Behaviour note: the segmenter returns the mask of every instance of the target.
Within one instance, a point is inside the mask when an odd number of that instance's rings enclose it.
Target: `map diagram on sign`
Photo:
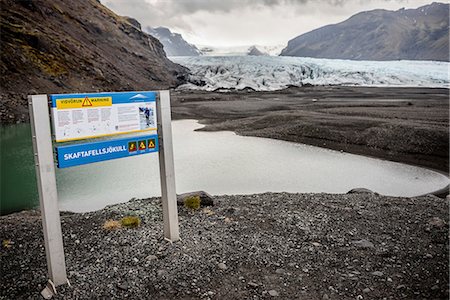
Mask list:
[[[49,95],[52,102],[52,110],[53,126],[56,142],[60,142],[135,132],[152,131],[156,131],[156,92],[123,92],[121,93],[74,94],[67,94]]]

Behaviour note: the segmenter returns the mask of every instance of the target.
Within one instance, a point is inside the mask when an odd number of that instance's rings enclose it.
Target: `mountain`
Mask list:
[[[199,51],[195,45],[190,44],[184,40],[181,34],[176,33],[172,33],[168,28],[162,27],[154,28],[150,27],[146,27],[146,31],[151,35],[158,39],[163,45],[167,56],[198,56],[202,54],[200,50]]]
[[[203,55],[208,56],[245,56],[255,54],[257,49],[261,54],[273,56],[278,56],[285,45],[266,46],[264,45],[249,45],[235,46],[223,47],[219,46],[201,45],[200,49]],[[256,48],[256,50],[252,49]]]
[[[433,3],[416,9],[401,9],[397,11],[375,10],[359,13],[340,23],[323,27],[299,36],[289,41],[287,46],[279,55],[288,56],[297,56],[321,58],[365,60],[428,60],[449,61],[449,4]]]
[[[247,54],[247,55],[252,56],[267,56],[270,55],[260,50],[255,46],[252,46],[248,49]]]
[[[179,85],[185,81],[187,69],[168,60],[161,44],[157,39],[141,31],[132,19],[117,15],[95,0],[79,0],[75,1],[55,0],[1,0],[0,21],[1,40],[0,47],[0,72],[2,80],[0,87],[0,122],[5,123],[28,120],[27,94],[48,93],[111,91],[165,89]]]

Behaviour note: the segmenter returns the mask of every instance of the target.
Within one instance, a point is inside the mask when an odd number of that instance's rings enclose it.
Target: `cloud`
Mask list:
[[[155,27],[163,26],[180,33],[191,43],[202,44],[224,44],[235,45],[244,43],[249,44],[259,43],[268,44],[286,43],[288,39],[305,32],[327,24],[341,22],[357,12],[378,8],[393,9],[398,9],[404,6],[409,7],[416,7],[427,4],[431,0],[100,0],[108,7],[118,14],[133,17],[141,23],[143,28],[147,26]]]

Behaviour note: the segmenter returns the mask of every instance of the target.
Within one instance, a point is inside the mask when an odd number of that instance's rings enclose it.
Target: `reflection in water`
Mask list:
[[[196,190],[204,190],[212,194],[245,194],[267,192],[317,192],[344,193],[355,187],[365,187],[385,195],[406,196],[413,196],[433,191],[446,186],[449,181],[445,176],[426,169],[385,161],[299,144],[261,138],[238,136],[231,132],[195,132],[194,129],[202,127],[196,121],[190,120],[173,121],[173,128],[177,191],[178,193]],[[100,209],[109,204],[124,202],[134,197],[141,198],[160,195],[158,157],[157,153],[150,154],[64,169],[57,169],[57,183],[61,210],[86,211]],[[37,206],[38,202],[29,123],[1,128],[1,214]]]

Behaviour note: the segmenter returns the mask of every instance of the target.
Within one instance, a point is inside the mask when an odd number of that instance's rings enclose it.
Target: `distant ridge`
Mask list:
[[[439,3],[433,3],[414,9],[401,9],[397,11],[379,10],[368,11],[359,13],[340,23],[322,27],[299,36],[289,41],[287,47],[283,49],[280,55],[285,56],[296,56],[320,58],[366,60],[426,60],[449,61],[449,4]]]
[[[160,27],[154,28],[150,27],[146,27],[146,31],[151,35],[158,39],[162,43],[164,47],[164,51],[166,52],[167,56],[198,56],[202,54],[200,50],[194,45],[190,44],[184,40],[181,34],[171,32],[168,28],[164,27]]]
[[[265,56],[270,55],[260,50],[255,46],[252,46],[248,49],[247,54],[247,55],[252,56]]]

